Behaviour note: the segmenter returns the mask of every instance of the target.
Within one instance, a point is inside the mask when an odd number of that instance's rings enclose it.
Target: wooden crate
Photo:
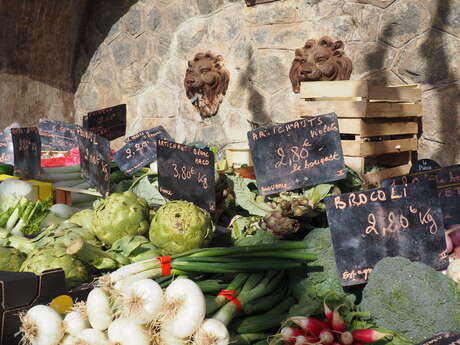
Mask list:
[[[89,195],[97,197],[102,197],[102,196],[99,192],[91,191],[83,189],[68,187],[57,187],[55,190],[55,197],[56,203],[60,203],[65,204],[69,206],[72,206],[72,200],[71,195],[74,194],[80,194]]]
[[[367,164],[381,165],[393,169],[380,174],[386,176],[390,173],[398,174],[409,169],[411,162],[415,159],[420,131],[420,119],[423,110],[421,102],[422,93],[419,85],[389,86],[373,86],[367,81],[332,81],[330,82],[306,82],[301,84],[300,96],[298,106],[298,114],[302,117],[314,116],[320,114],[335,112],[339,119],[339,127],[342,139],[342,146],[346,164],[363,175]],[[370,180],[376,180],[375,176]]]

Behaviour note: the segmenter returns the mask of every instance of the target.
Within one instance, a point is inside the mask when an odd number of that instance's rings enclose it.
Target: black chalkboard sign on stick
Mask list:
[[[81,174],[83,178],[96,188],[98,192],[104,196],[108,196],[110,192],[110,144],[108,140],[84,129],[77,125],[77,136],[80,155],[80,160]]]
[[[278,125],[260,128],[248,132],[249,144],[252,154],[259,193],[266,195],[327,182],[343,179],[346,174],[341,144],[337,117],[335,113],[315,116]]]
[[[410,169],[410,173],[429,171],[441,168],[441,166],[436,161],[429,159],[421,159],[414,163]]]
[[[42,150],[55,151],[68,151],[75,147],[79,146],[76,139],[76,125],[59,121],[56,121],[44,119],[40,119],[39,122],[38,127],[42,145]]]
[[[112,107],[106,108],[88,113],[83,119],[83,128],[109,140],[113,140],[125,135],[126,129],[126,104],[122,104]]]
[[[37,127],[23,127],[21,128],[11,128],[12,139],[13,143],[15,175],[28,178],[34,178],[40,174],[41,146],[39,131]]]
[[[159,189],[161,194],[168,199],[177,200],[185,200],[193,202],[196,205],[209,211],[215,211],[216,204],[215,197],[215,178],[214,155],[212,151],[181,144],[175,142],[162,139],[158,139],[157,144]]]
[[[443,332],[439,333],[431,338],[424,341],[416,345],[456,345],[460,344],[460,333],[458,332],[446,331],[447,332]]]
[[[418,183],[363,191],[332,196],[325,199],[326,206],[338,271],[343,286],[347,286],[364,283],[372,269],[379,260],[388,256],[402,256],[414,261],[420,261],[439,270],[446,268],[448,263],[447,257],[445,252],[446,248],[443,219],[439,200],[434,183],[425,181]]]
[[[126,139],[126,144],[114,154],[114,158],[121,171],[122,171],[126,174],[132,174],[149,164],[157,159],[156,140],[159,139],[173,140],[162,126],[158,126],[146,131],[142,131]]]
[[[408,175],[399,176],[384,180],[380,183],[384,186],[406,185],[410,183],[416,183],[424,181],[435,181],[437,185],[438,197],[439,197],[444,218],[444,225],[447,230],[454,225],[460,224],[460,164],[446,167],[427,170],[415,171]]]
[[[460,164],[452,166],[441,168],[436,177],[438,191],[438,195],[440,199],[442,212],[443,212],[445,229],[448,229],[459,224],[460,224]]]

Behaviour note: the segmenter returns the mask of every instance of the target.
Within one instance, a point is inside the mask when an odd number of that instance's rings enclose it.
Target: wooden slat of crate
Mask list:
[[[414,121],[387,122],[377,123],[369,123],[365,122],[361,119],[344,119],[338,118],[340,133],[347,134],[352,134],[359,135],[365,137],[380,136],[391,135],[414,134],[418,134],[418,123]]]
[[[302,99],[299,99],[298,104],[298,109],[297,113],[302,117],[317,116],[315,115],[335,112],[338,117],[355,117],[357,118],[366,117],[367,106],[367,102],[361,101],[352,102],[350,101],[306,101]]]
[[[361,174],[363,174],[365,169],[366,163],[380,165],[380,166],[395,167],[403,165],[410,164],[411,160],[412,152],[410,151],[404,151],[406,152],[394,153],[389,153],[373,156],[364,157],[350,156],[344,156],[344,161],[347,166]]]
[[[244,164],[248,165],[249,166],[254,166],[253,162],[251,152],[248,147],[248,149],[227,149],[226,152],[226,156],[227,164],[231,167],[234,165],[240,166]]]
[[[388,103],[372,102],[368,102],[367,105],[366,113],[364,117],[421,117],[423,112],[421,104],[399,103]]]
[[[364,181],[368,188],[375,188],[380,186],[380,182],[384,179],[392,177],[404,175],[409,174],[412,164],[408,163],[408,164],[403,165],[392,168],[387,169],[374,173],[367,174],[361,175]]]
[[[392,140],[373,142],[362,142],[350,140],[342,140],[341,142],[342,144],[343,154],[347,156],[362,157],[382,154],[389,153],[395,153],[407,151],[417,151],[417,138],[409,138],[407,139]]]
[[[72,202],[71,193],[77,193],[96,196],[98,197],[102,197],[102,195],[98,192],[90,191],[83,189],[74,188],[68,187],[59,187],[55,189],[56,195],[56,203],[61,203],[65,204],[69,206],[72,206]]]
[[[403,102],[412,102],[417,103],[421,101],[422,95],[421,89],[417,88],[391,87],[379,86],[369,86],[367,98],[371,100],[381,100]]]
[[[300,98],[308,99],[323,98],[335,98],[358,97],[365,98],[370,101],[375,100],[420,103],[422,96],[421,90],[418,86],[402,87],[374,86],[369,84],[368,81],[362,80],[356,81],[337,81],[305,82],[301,83]]]
[[[333,112],[335,112],[339,118],[385,118],[408,117],[417,117],[422,116],[422,104],[394,103],[376,103],[361,101],[352,102],[346,101],[306,101],[302,99],[299,99],[297,113],[302,117],[306,117]]]
[[[349,80],[345,81],[338,81],[306,82],[301,83],[300,96],[302,98],[326,98],[337,97],[341,98],[348,97],[367,97],[368,86],[366,81],[352,81]]]

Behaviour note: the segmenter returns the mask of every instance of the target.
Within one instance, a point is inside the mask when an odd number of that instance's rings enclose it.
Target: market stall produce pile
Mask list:
[[[239,176],[219,161],[216,188],[217,211],[212,215],[188,201],[168,201],[159,193],[157,172],[154,165],[135,177],[123,180],[110,196],[96,200],[84,210],[37,200],[28,182],[8,180],[0,184],[1,213],[0,218],[0,270],[26,271],[38,274],[47,269],[63,268],[69,289],[94,280],[94,287],[86,302],[75,303],[72,309],[60,314],[50,306],[36,305],[21,316],[23,340],[33,345],[84,344],[212,344],[361,345],[377,341],[381,344],[408,345],[417,343],[441,331],[460,331],[460,295],[457,260],[453,260],[445,275],[421,263],[414,263],[399,257],[383,259],[375,266],[364,289],[344,290],[338,277],[330,232],[328,228],[323,199],[328,196],[361,189],[361,180],[350,170],[345,180],[268,196],[260,196],[253,180]],[[456,246],[457,231],[449,235]],[[453,250],[452,259],[459,250]]]

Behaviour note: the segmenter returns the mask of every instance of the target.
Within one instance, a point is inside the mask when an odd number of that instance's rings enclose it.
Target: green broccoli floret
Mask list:
[[[294,295],[299,302],[298,304],[293,306],[288,314],[293,315],[303,315],[305,316],[319,314],[323,314],[323,301],[327,297],[328,302],[333,304],[335,300],[344,302],[348,300],[348,304],[353,305],[354,299],[353,295],[344,293],[337,272],[335,257],[332,245],[331,234],[329,228],[318,228],[313,230],[303,239],[308,245],[307,252],[318,255],[318,259],[310,264],[307,273],[303,272],[293,272],[290,276],[292,280],[298,280],[292,283]],[[297,279],[302,276],[302,281]]]
[[[393,330],[403,335],[415,343],[420,342],[442,331],[460,331],[460,290],[452,280],[428,266],[419,262],[413,262],[401,257],[383,258],[375,267],[363,292],[363,299],[360,305],[362,311],[370,312],[373,321],[377,326]]]

